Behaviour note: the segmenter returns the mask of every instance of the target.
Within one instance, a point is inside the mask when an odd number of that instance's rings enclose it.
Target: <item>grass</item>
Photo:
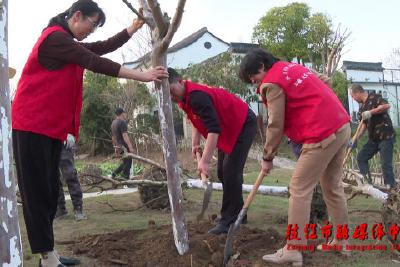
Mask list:
[[[54,221],[54,228],[57,250],[64,255],[72,255],[66,245],[58,245],[56,241],[64,241],[73,240],[83,235],[106,233],[130,229],[147,229],[149,220],[154,220],[158,225],[171,224],[170,212],[166,210],[161,211],[145,209],[136,209],[141,205],[138,192],[124,195],[103,196],[84,200],[84,207],[89,219],[85,221],[75,222],[71,213],[64,219]],[[287,227],[286,223],[288,204],[288,198],[262,195],[257,195],[254,199],[248,213],[249,227],[255,227],[266,230],[271,227],[277,229],[283,236]],[[395,256],[389,251],[356,252],[348,259],[329,253],[320,253],[312,257],[312,261],[324,265],[347,266],[399,266],[391,260]],[[379,212],[381,204],[374,199],[359,196],[350,201],[348,206],[350,222],[349,228],[353,229],[358,224],[365,223],[372,224],[381,220]],[[200,210],[203,194],[203,190],[185,190],[184,195],[186,200],[184,204],[185,216],[188,221],[193,221]],[[287,186],[289,182],[292,171],[285,169],[275,169],[263,181],[263,185]],[[24,253],[24,266],[37,266],[38,256],[30,254],[21,208],[19,211]],[[219,214],[220,204],[222,200],[222,192],[214,191],[206,214]],[[251,162],[246,166],[247,172],[244,178],[245,183],[250,184],[254,183],[259,171],[258,163]],[[95,266],[95,260],[81,256],[82,266]],[[113,211],[109,204],[120,210],[135,210],[129,212]],[[67,200],[67,209],[72,210],[71,202]],[[361,244],[370,244],[374,240],[369,240]],[[383,244],[389,244],[384,239]]]

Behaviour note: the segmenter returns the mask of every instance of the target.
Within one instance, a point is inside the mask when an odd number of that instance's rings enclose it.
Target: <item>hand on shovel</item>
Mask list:
[[[197,217],[197,221],[199,221],[202,219],[207,208],[211,197],[212,191],[212,182],[209,181],[208,172],[209,166],[207,163],[204,167],[201,163],[201,156],[202,158],[201,152],[202,152],[200,147],[196,152],[196,156],[198,164],[198,169],[200,172],[200,174],[204,189],[205,189],[203,198],[202,209],[200,213]]]

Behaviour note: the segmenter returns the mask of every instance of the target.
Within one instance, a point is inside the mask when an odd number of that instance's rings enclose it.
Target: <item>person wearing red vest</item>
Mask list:
[[[215,149],[218,148],[218,177],[221,181],[223,186],[223,197],[221,211],[221,217],[216,226],[208,231],[209,234],[219,235],[228,232],[230,223],[234,223],[243,205],[242,189],[243,179],[243,171],[247,156],[256,133],[256,119],[255,115],[245,102],[238,97],[221,88],[216,88],[201,84],[197,84],[187,80],[182,80],[181,76],[172,68],[168,68],[170,89],[171,97],[187,115],[192,124],[192,152],[194,159],[200,146],[200,139],[202,135],[206,139],[204,152],[198,164],[198,171],[208,176],[210,171],[210,162]]]
[[[40,266],[47,267],[64,266],[63,264],[77,263],[61,257],[54,251],[53,220],[56,212],[59,187],[59,166],[61,147],[68,134],[72,134],[78,139],[82,101],[82,93],[83,73],[85,69],[111,76],[144,81],[158,81],[169,76],[164,67],[157,67],[145,72],[124,68],[119,64],[100,56],[117,49],[130,39],[133,34],[145,23],[139,19],[135,19],[129,27],[107,40],[91,43],[79,43],[105,22],[105,14],[93,0],[80,0],[72,4],[70,8],[51,19],[34,46],[24,67],[12,105],[13,148],[16,165],[18,184],[23,204],[23,212],[32,253],[41,253]]]
[[[296,143],[303,144],[302,150],[291,179],[289,187],[290,193],[288,215],[288,230],[293,229],[297,226],[297,238],[289,234],[286,246],[275,253],[263,256],[264,261],[281,264],[290,262],[299,267],[303,260],[301,252],[297,249],[308,243],[305,237],[305,226],[309,222],[312,193],[319,180],[332,223],[335,230],[337,226],[348,224],[348,217],[347,206],[341,179],[342,166],[348,141],[350,137],[350,118],[332,89],[307,68],[298,64],[281,61],[265,50],[259,48],[251,51],[243,58],[240,67],[240,78],[245,82],[257,85],[258,91],[268,109],[268,123],[262,164],[261,169],[266,176],[273,167],[273,159],[277,153],[277,149],[284,134]],[[330,244],[342,245],[346,242],[333,239]]]

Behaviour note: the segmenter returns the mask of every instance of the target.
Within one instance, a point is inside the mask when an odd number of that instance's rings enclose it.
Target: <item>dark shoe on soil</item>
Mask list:
[[[75,221],[77,221],[86,220],[87,218],[86,214],[83,211],[82,207],[78,207],[74,209],[74,213]]]
[[[55,219],[60,219],[64,217],[68,214],[68,211],[64,208],[58,208],[56,212],[54,220]]]
[[[214,235],[227,234],[229,229],[229,226],[223,225],[225,224],[218,223],[216,226],[208,231],[208,234]]]
[[[63,265],[67,266],[71,266],[78,265],[80,264],[80,260],[76,259],[77,258],[72,258],[62,257],[60,256],[59,260]]]
[[[247,214],[246,214],[243,219],[241,223],[242,224],[247,224],[248,223],[248,219]],[[221,220],[221,218],[217,218],[213,221],[217,224],[219,224]]]
[[[41,262],[41,259],[39,259],[39,265],[37,266],[41,267],[44,267]],[[60,264],[58,264],[57,267],[66,267],[66,265]]]

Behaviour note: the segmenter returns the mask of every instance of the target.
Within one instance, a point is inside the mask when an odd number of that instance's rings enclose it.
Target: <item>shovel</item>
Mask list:
[[[226,266],[229,261],[230,258],[233,254],[233,244],[234,236],[235,232],[239,229],[243,219],[247,213],[247,211],[254,197],[258,190],[258,189],[264,178],[265,174],[261,171],[258,176],[258,177],[253,186],[251,191],[247,197],[247,198],[235,222],[236,223],[231,224],[228,233],[225,246],[224,253],[224,261],[223,265]]]
[[[197,215],[197,221],[199,221],[203,219],[205,211],[206,211],[211,197],[212,191],[212,182],[210,182],[207,176],[203,173],[201,173],[201,177],[203,185],[204,190],[205,189],[203,197],[202,209],[200,213],[200,214]],[[201,159],[201,150],[198,150],[196,153],[197,162],[199,162]]]
[[[352,139],[352,141],[353,145],[356,140],[357,138],[357,136],[363,124],[363,120],[361,120]],[[344,167],[344,165],[346,162],[353,149],[350,146],[347,150],[345,157],[342,164]]]

